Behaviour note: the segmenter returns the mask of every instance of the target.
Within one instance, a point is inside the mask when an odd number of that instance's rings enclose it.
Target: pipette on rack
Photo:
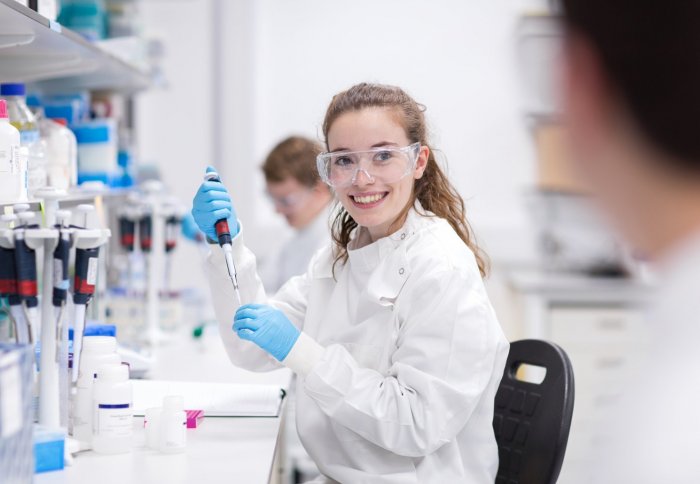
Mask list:
[[[56,315],[56,361],[60,363],[61,355],[61,350],[65,343],[63,340],[63,321],[64,310],[66,306],[68,290],[70,285],[68,269],[70,252],[71,240],[69,225],[70,216],[70,212],[65,210],[58,210],[56,213],[56,223],[55,228],[59,231],[58,241],[53,254],[53,261],[54,271],[53,280],[52,303],[55,309]]]
[[[236,268],[234,262],[232,252],[232,239],[227,219],[224,218],[216,221],[215,226],[218,242],[224,253],[228,273],[233,285],[238,305],[241,306],[241,300]],[[221,180],[217,172],[207,172],[204,178],[205,181],[212,181],[221,183]]]
[[[94,248],[76,249],[75,262],[75,272],[73,294],[73,301],[75,305],[73,356],[72,381],[76,382],[78,376],[84,331],[85,327],[87,306],[94,293],[97,278],[99,247]],[[83,229],[87,229],[89,213],[95,209],[92,205],[79,205],[76,209],[84,214]]]
[[[17,215],[21,223],[20,227],[15,229],[15,263],[17,286],[17,293],[21,301],[22,312],[24,317],[24,325],[18,324],[18,334],[22,340],[21,342],[33,344],[35,337],[39,333],[38,322],[38,294],[37,275],[36,252],[26,243],[26,235],[27,229],[36,228],[28,223],[34,219],[35,213],[23,211]]]

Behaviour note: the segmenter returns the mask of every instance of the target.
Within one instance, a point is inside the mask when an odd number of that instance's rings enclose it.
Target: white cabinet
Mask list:
[[[602,439],[606,439],[605,430],[599,423],[620,396],[629,371],[634,369],[649,340],[649,329],[643,315],[642,307],[650,287],[635,281],[612,279],[597,279],[581,276],[541,273],[515,273],[510,275],[511,288],[522,315],[520,337],[544,339],[556,343],[565,350],[573,365],[575,385],[575,404],[568,446],[559,482],[563,484],[594,484],[589,473],[596,466],[591,453]]]

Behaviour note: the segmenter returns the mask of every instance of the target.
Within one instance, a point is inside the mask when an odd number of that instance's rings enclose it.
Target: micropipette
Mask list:
[[[37,273],[36,252],[26,243],[26,231],[37,226],[28,224],[34,217],[34,213],[22,211],[18,217],[23,222],[21,226],[15,229],[15,264],[17,284],[17,293],[21,301],[25,325],[18,325],[18,333],[22,338],[24,343],[33,344],[39,329],[37,323],[38,319],[38,296]]]
[[[80,248],[76,249],[75,262],[75,272],[73,294],[73,301],[75,305],[75,320],[74,331],[72,381],[76,382],[78,377],[83,338],[85,326],[87,305],[94,293],[97,276],[99,248]],[[94,207],[90,205],[78,205],[77,210],[84,213],[84,222],[83,229],[87,229],[88,215],[90,211],[94,210]]]
[[[61,356],[61,350],[64,344],[63,337],[63,315],[67,300],[67,295],[70,283],[68,269],[71,243],[70,230],[68,226],[71,213],[65,210],[57,210],[56,217],[57,222],[55,226],[59,233],[57,244],[53,254],[53,263],[54,269],[52,299],[52,304],[56,310],[56,353],[55,358],[57,362],[60,362]]]
[[[241,306],[241,300],[236,268],[234,262],[232,252],[232,239],[227,219],[224,218],[216,221],[215,226],[218,242],[224,253],[228,273],[233,285],[238,305]],[[206,181],[222,182],[219,176],[216,172],[208,172],[203,179]]]

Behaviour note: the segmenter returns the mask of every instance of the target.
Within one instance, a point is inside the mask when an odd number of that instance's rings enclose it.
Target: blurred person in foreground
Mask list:
[[[283,216],[288,224],[294,231],[294,235],[283,244],[272,256],[267,258],[260,274],[267,290],[272,293],[293,276],[304,273],[314,253],[330,241],[329,212],[332,196],[328,186],[320,179],[316,166],[316,157],[322,150],[320,144],[310,139],[298,136],[292,136],[278,143],[268,155],[262,167],[265,178],[267,195],[275,207],[276,212]]]
[[[700,359],[696,356],[700,335],[700,113],[700,0],[679,0],[668,2],[641,0],[561,0],[565,29],[562,87],[565,117],[579,169],[589,182],[600,205],[632,246],[650,260],[659,276],[658,289],[650,296],[648,313],[653,333],[648,351],[638,363],[635,374],[622,389],[623,397],[600,423],[609,437],[599,444],[595,483],[667,483],[700,482],[700,413],[696,410],[700,395]]]

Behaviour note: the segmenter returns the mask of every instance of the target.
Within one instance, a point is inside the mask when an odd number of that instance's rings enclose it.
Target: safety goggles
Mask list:
[[[363,151],[345,151],[321,153],[317,157],[317,166],[319,174],[323,181],[334,188],[348,187],[355,183],[361,171],[369,184],[377,181],[390,184],[395,183],[411,173],[420,152],[421,145],[418,141],[408,146],[402,147],[384,147]]]
[[[268,191],[265,192],[269,200],[281,211],[286,213],[293,212],[300,208],[306,201],[309,197],[313,189],[307,189],[292,193],[282,197],[278,197],[273,195]]]

